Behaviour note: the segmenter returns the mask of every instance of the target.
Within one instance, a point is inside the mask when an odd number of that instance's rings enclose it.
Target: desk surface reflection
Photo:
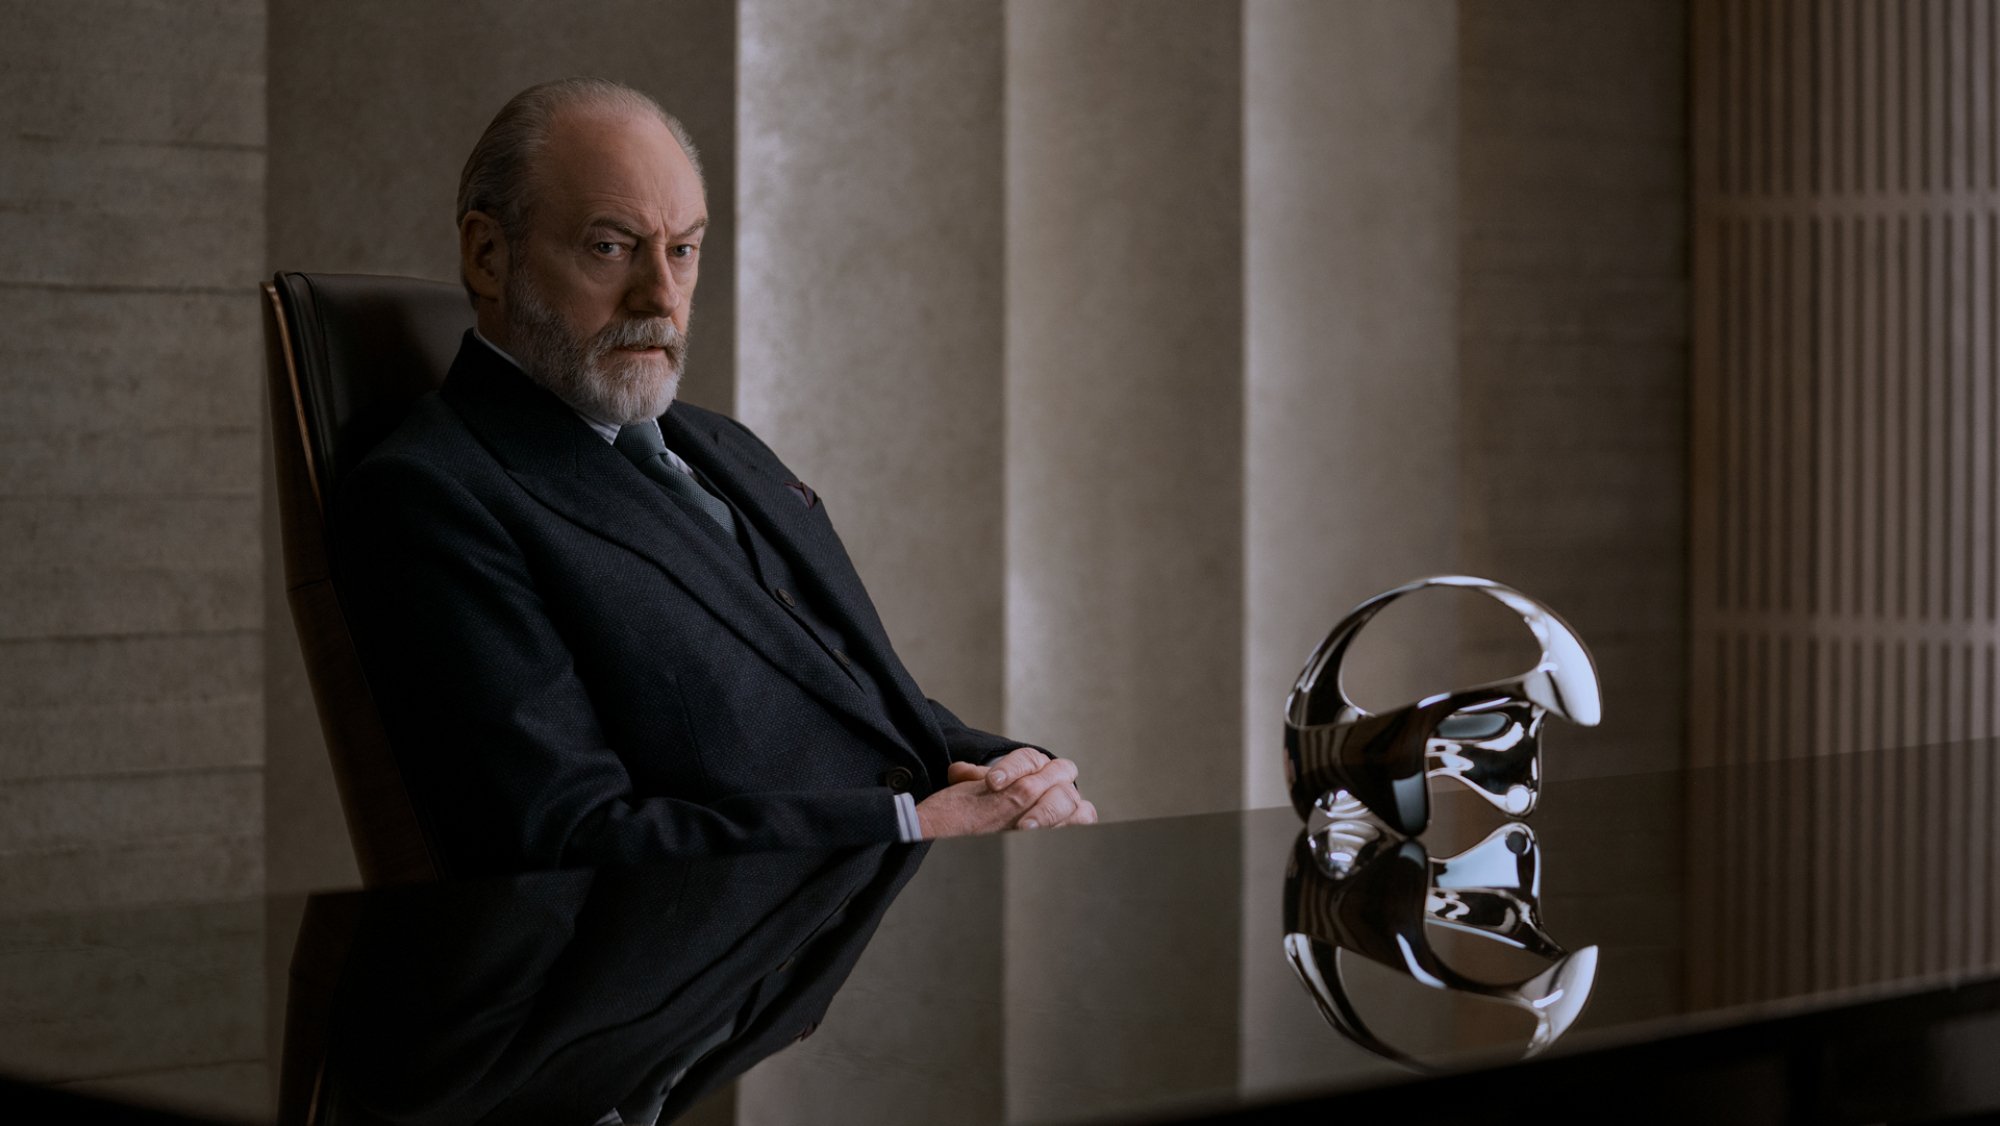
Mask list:
[[[1235,1120],[1341,1113],[1424,1120],[1528,1121],[1568,1106],[1625,1114],[1846,1120],[1915,1119],[2000,1110],[2000,1088],[1978,1064],[2000,1049],[2000,744],[1978,743],[1590,780],[1550,778],[1527,835],[1475,796],[1441,791],[1419,856],[1388,848],[1419,899],[1359,907],[1301,893],[1300,819],[1286,808],[827,854],[782,854],[243,904],[0,919],[6,986],[0,1037],[1,1106],[47,1107],[61,1085],[230,1121],[270,1121],[316,1104],[329,1122],[686,1122],[949,1123]],[[1340,987],[1366,1034],[1331,1018],[1288,963],[1287,938],[1319,907],[1367,924],[1396,916],[1416,967],[1442,965],[1477,988],[1439,989],[1382,958],[1347,957]],[[1588,997],[1555,1014],[1528,985],[1564,967]],[[270,951],[271,973],[220,969],[251,947]]]

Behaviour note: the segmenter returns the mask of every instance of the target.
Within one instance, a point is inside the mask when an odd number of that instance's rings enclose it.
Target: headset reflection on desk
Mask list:
[[[1581,1013],[1594,981],[1598,950],[1592,945],[1570,953],[1548,934],[1539,920],[1540,851],[1531,828],[1517,821],[1500,826],[1474,847],[1451,857],[1433,860],[1420,840],[1395,837],[1353,804],[1355,817],[1300,834],[1287,870],[1284,907],[1285,955],[1326,1018],[1342,1034],[1381,1056],[1421,1069],[1418,1059],[1389,1045],[1371,1030],[1349,992],[1340,952],[1356,954],[1434,989],[1491,999],[1526,1012],[1535,1022],[1523,1055],[1533,1056],[1562,1036]],[[1439,925],[1551,960],[1546,968],[1524,979],[1488,983],[1457,971],[1438,954],[1427,935],[1427,924]]]
[[[1463,853],[1434,861],[1418,837],[1430,822],[1429,779],[1453,778],[1513,818],[1531,814],[1539,798],[1541,730],[1550,713],[1588,727],[1599,723],[1601,708],[1594,662],[1574,631],[1554,612],[1510,587],[1468,576],[1440,576],[1403,585],[1361,603],[1332,630],[1311,655],[1286,703],[1286,768],[1293,808],[1307,821],[1288,867],[1284,900],[1286,956],[1329,1022],[1344,1035],[1380,1055],[1417,1067],[1419,1061],[1381,1041],[1362,1020],[1347,987],[1339,953],[1345,949],[1436,989],[1488,998],[1526,1011],[1536,1022],[1524,1054],[1535,1055],[1563,1034],[1581,1013],[1595,976],[1597,947],[1568,952],[1539,923],[1540,848],[1530,827],[1512,820]],[[1542,658],[1522,676],[1431,696],[1377,716],[1354,704],[1342,682],[1342,664],[1362,628],[1392,601],[1431,586],[1478,590],[1516,611],[1541,644]],[[1550,959],[1548,967],[1524,979],[1491,983],[1465,975],[1445,963],[1428,940],[1428,922]]]

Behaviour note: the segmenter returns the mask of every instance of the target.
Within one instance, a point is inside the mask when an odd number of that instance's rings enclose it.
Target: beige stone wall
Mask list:
[[[0,605],[0,911],[222,897],[254,892],[260,880],[258,435],[260,354],[255,306],[243,297],[262,264],[262,5],[244,2],[172,6],[102,2],[62,6],[11,3],[0,61],[11,95],[0,101],[0,289],[0,581],[7,593]]]
[[[1990,4],[1927,0],[1803,4],[1776,0],[1697,0],[1694,25],[1694,284],[1690,752],[1697,763],[1758,764],[1689,799],[1718,855],[1771,857],[1759,876],[1688,850],[1696,901],[1714,906],[1689,921],[1690,944],[1701,956],[1688,988],[1702,1002],[1751,1002],[1785,989],[1840,987],[1878,973],[1931,974],[1967,949],[1991,948],[2000,923],[1992,876],[1995,782],[1990,740],[2000,724],[2000,314],[2000,14]],[[1894,755],[1785,762],[1883,747],[1909,749]],[[1717,974],[1718,950],[1755,973]],[[1742,893],[1752,880],[1781,891],[1751,903]]]
[[[1456,569],[1458,556],[1460,408],[1457,361],[1458,75],[1457,5],[1451,0],[1371,0],[1338,4],[1267,0],[1246,6],[1245,32],[1244,517],[1245,566],[1243,736],[1246,805],[1284,804],[1282,699],[1309,652],[1351,605],[1414,577]],[[1376,667],[1357,667],[1355,691],[1364,702],[1393,703],[1450,686],[1456,603],[1447,598],[1412,604],[1419,622],[1379,622],[1389,643],[1370,649]]]
[[[1008,12],[1007,511],[1008,725],[1020,737],[1043,742],[1086,763],[1091,792],[1109,816],[1134,817],[1235,807],[1241,800],[1243,390],[1241,11],[1236,3],[1076,4],[1017,1]]]
[[[2000,730],[2000,610],[2000,407],[1996,407],[2000,305],[2000,160],[1997,16],[1990,5],[1924,0],[1903,4],[1866,0],[1831,7],[1762,0],[1707,0],[1697,7],[1695,134],[1696,325],[1692,567],[1694,751],[1700,759],[1727,762],[1990,737]]]
[[[262,889],[263,840],[259,438],[261,349],[251,289],[263,264],[264,6],[255,0],[216,0],[176,5],[90,0],[0,5],[0,671],[0,1058],[38,1078],[167,1099],[184,1106],[247,1113],[263,1099],[262,1037],[261,912],[243,900]]]
[[[823,498],[899,652],[923,688],[973,725],[997,728],[1003,716],[1003,290],[1003,0],[903,0],[872,4],[865,20],[844,0],[745,0],[739,6],[738,413]],[[807,1046],[766,1061],[737,1085],[741,1123],[1001,1122],[1001,1015],[992,1002],[1002,987],[1002,903],[978,893],[999,883],[1002,851],[992,847],[934,853],[920,877],[930,891],[901,902],[843,991],[868,1011],[870,998],[901,997],[892,1021],[844,1022],[839,1003]],[[911,1060],[897,1084],[842,1091],[855,1057]]]
[[[1327,5],[1308,0],[1253,0],[1245,5],[1245,407],[1243,768],[1246,806],[1286,804],[1281,758],[1283,698],[1309,651],[1349,607],[1381,589],[1458,566],[1460,413],[1457,364],[1458,6],[1454,0],[1372,0]],[[1292,840],[1246,831],[1242,844],[1241,1084],[1249,1092],[1285,1091],[1324,1071],[1328,1032],[1280,950],[1277,894]],[[1447,687],[1456,669],[1457,599],[1442,597],[1404,603],[1372,624],[1350,685],[1363,703],[1392,704]]]
[[[822,495],[903,659],[925,689],[975,726],[997,727],[1001,721],[1003,549],[1003,16],[1000,0],[918,0],[873,4],[865,21],[841,1],[742,3],[738,113],[740,148],[737,413]]]
[[[1561,775],[1619,773],[1673,766],[1685,753],[1688,391],[1688,296],[1687,5],[1679,0],[1513,0],[1460,5],[1459,385],[1463,566],[1541,597],[1563,614],[1594,651],[1602,682],[1606,722],[1595,730],[1557,729],[1550,734],[1546,770]],[[1496,615],[1466,627],[1465,657],[1476,664],[1521,645],[1521,627]]]

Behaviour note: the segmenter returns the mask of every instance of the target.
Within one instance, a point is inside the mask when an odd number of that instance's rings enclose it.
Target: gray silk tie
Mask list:
[[[621,427],[614,444],[616,449],[667,490],[692,502],[712,519],[734,540],[737,531],[734,514],[728,504],[712,493],[689,473],[681,471],[668,458],[666,446],[656,423],[650,420]]]

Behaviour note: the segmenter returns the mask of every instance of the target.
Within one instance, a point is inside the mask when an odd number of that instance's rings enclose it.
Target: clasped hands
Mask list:
[[[947,785],[917,804],[916,809],[925,839],[1022,829],[1091,824],[1098,820],[1095,806],[1080,795],[1074,784],[1078,771],[1073,761],[1053,759],[1035,748],[1018,747],[985,766],[955,761],[948,766]]]

